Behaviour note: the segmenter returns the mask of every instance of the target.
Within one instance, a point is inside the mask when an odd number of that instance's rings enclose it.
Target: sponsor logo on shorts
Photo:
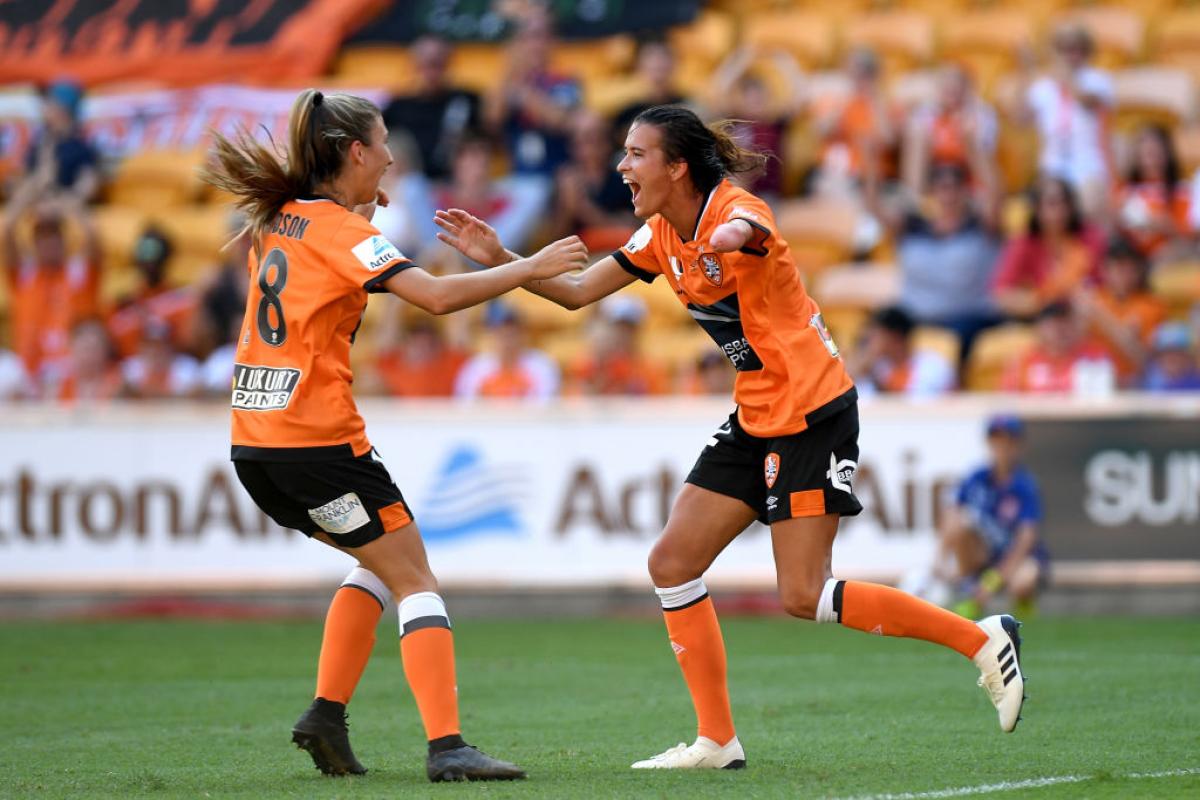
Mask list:
[[[625,250],[630,253],[636,253],[643,249],[650,243],[653,233],[648,224],[643,224],[632,236],[625,246]]]
[[[336,535],[349,533],[369,523],[370,518],[359,496],[355,492],[350,492],[317,508],[308,510],[309,518],[324,531]]]
[[[299,369],[283,367],[273,367],[235,364],[232,385],[232,405],[234,409],[258,411],[287,409],[302,374]]]
[[[858,466],[856,462],[848,459],[837,460],[836,454],[830,454],[830,468],[826,473],[826,477],[830,480],[832,487],[851,495],[853,478]]]
[[[390,264],[403,260],[404,256],[387,238],[379,235],[374,235],[362,241],[351,249],[351,253],[370,271],[374,272],[382,269]]]
[[[723,282],[723,277],[722,266],[719,257],[713,254],[703,254],[700,259],[701,264],[706,279],[715,286],[721,286]]]
[[[764,473],[767,489],[773,488],[777,480],[781,464],[780,456],[776,453],[772,452],[767,455],[764,462]]]
[[[767,497],[767,507],[768,511],[773,511],[777,509],[778,503],[779,498],[775,495],[771,495]]]

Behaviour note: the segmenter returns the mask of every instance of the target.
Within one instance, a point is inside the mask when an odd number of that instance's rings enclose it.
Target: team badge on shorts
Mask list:
[[[711,283],[716,286],[721,286],[723,281],[723,275],[721,263],[718,257],[712,254],[703,254],[700,259],[705,278]]]
[[[778,477],[780,466],[780,456],[772,452],[767,455],[764,462],[764,474],[766,485],[768,489],[773,488]]]

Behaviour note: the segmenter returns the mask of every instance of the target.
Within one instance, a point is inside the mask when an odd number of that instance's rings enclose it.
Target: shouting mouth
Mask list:
[[[631,190],[631,198],[634,203],[636,203],[642,187],[637,182],[633,181],[628,178],[624,178],[623,181]]]

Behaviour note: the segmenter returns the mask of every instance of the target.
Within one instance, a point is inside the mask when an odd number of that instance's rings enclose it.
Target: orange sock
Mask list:
[[[987,640],[987,634],[972,621],[894,588],[876,584],[829,579],[823,592],[817,618],[819,622],[840,621],[844,626],[880,635],[921,639],[946,646],[969,658],[973,657]]]
[[[400,604],[401,654],[405,675],[414,696],[428,738],[431,742],[448,736],[458,736],[461,732],[458,710],[453,637],[443,601],[434,592],[423,592],[406,597]]]
[[[383,602],[371,591],[356,585],[343,585],[335,594],[327,614],[317,672],[316,697],[345,704],[349,702],[366,666],[376,641],[376,628],[384,609]]]
[[[722,634],[713,604],[702,581],[698,579],[684,586],[656,590],[663,604],[663,613],[671,644],[691,695],[697,718],[697,733],[723,746],[735,737],[735,730],[728,696],[726,654]]]

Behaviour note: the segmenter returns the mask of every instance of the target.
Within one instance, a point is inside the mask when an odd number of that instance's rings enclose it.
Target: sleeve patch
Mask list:
[[[648,224],[643,224],[632,236],[624,249],[631,253],[636,253],[645,248],[652,240],[653,233]]]
[[[385,237],[381,235],[373,235],[351,248],[351,252],[359,262],[363,264],[369,271],[374,272],[400,261],[406,260],[403,254]]]

